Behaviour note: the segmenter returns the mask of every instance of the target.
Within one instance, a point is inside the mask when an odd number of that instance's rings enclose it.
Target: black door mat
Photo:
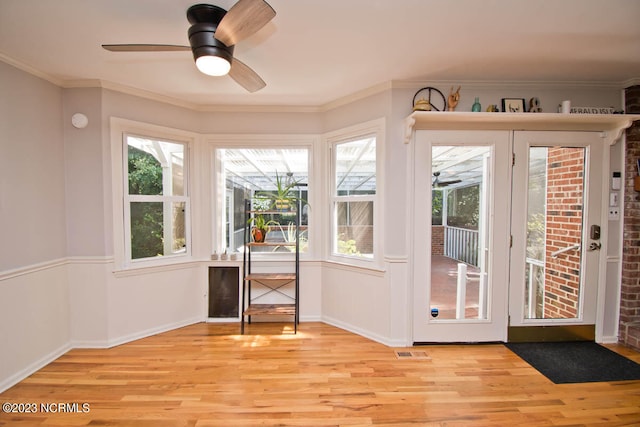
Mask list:
[[[524,360],[554,383],[559,384],[571,383],[600,382],[635,380],[640,380],[640,364],[633,361],[613,351],[594,342],[544,342],[540,343],[508,343],[504,345]]]

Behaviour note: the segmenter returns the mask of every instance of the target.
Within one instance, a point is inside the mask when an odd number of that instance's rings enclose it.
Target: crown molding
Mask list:
[[[20,70],[49,82],[57,86],[62,87],[64,81],[39,70],[31,66],[20,61],[14,59],[0,51],[0,61],[4,62]]]
[[[175,98],[136,88],[129,86],[116,83],[109,81],[93,79],[84,79],[82,80],[67,80],[63,82],[61,86],[66,89],[77,88],[100,88],[110,90],[121,93],[135,96],[146,99],[197,111],[198,105]]]
[[[388,81],[353,93],[324,104],[319,107],[320,112],[325,112],[354,102],[380,93],[389,90],[393,88],[393,81]]]
[[[446,86],[476,86],[490,88],[503,88],[514,87],[523,88],[544,86],[554,88],[583,88],[587,87],[596,88],[624,89],[629,82],[640,80],[634,79],[635,80],[613,82],[609,81],[514,81],[474,80],[409,80],[393,81],[393,88],[402,89],[414,89],[418,87],[441,85]]]
[[[634,78],[627,80],[623,82],[624,88],[628,88],[634,86],[640,85],[640,77],[636,78]]]
[[[322,112],[322,108],[315,106],[308,106],[302,105],[298,106],[294,105],[207,105],[205,106],[198,106],[195,110],[202,112],[238,113],[317,113]]]
[[[108,81],[87,79],[83,80],[65,81],[62,86],[65,88],[100,88],[115,91],[121,93],[139,97],[200,112],[217,112],[240,113],[315,113],[320,111],[319,107],[309,106],[281,105],[204,105],[192,103],[175,98],[136,88]]]

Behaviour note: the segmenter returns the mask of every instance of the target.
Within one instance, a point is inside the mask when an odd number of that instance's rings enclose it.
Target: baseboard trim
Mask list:
[[[72,347],[68,342],[62,346],[51,352],[12,375],[1,382],[0,383],[0,394],[44,367],[69,351]]]
[[[116,338],[108,340],[106,348],[109,348],[124,344],[144,338],[146,338],[158,334],[202,322],[201,317],[196,317],[152,328]]]
[[[603,344],[615,344],[619,342],[619,338],[616,336],[604,336],[600,338],[600,341],[596,341]]]
[[[393,341],[387,339],[387,338],[369,331],[344,322],[329,316],[322,316],[321,321],[328,324],[364,337],[370,339],[374,341],[382,344],[388,347],[403,347],[404,343],[400,344]]]

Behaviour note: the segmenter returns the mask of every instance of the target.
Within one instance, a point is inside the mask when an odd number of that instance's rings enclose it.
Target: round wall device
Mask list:
[[[87,116],[81,113],[74,113],[71,119],[72,125],[76,128],[80,129],[85,128],[88,124],[88,120]]]

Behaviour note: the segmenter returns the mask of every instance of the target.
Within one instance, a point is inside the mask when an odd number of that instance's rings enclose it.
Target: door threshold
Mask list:
[[[553,326],[509,326],[507,342],[548,342],[571,341],[595,341],[595,325],[555,325]]]

